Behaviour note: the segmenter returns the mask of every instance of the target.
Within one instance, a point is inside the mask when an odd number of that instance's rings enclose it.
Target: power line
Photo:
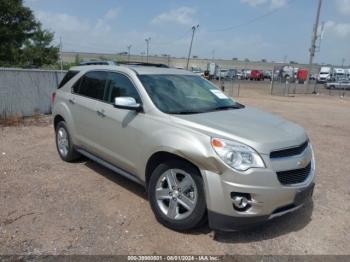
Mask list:
[[[173,44],[175,40],[171,41],[163,42],[152,42],[153,45],[160,46],[168,45]],[[177,39],[180,39],[188,35],[190,34],[188,33],[192,32],[192,30],[191,28],[190,30],[188,30],[184,33],[180,34],[173,38]]]
[[[249,25],[258,21],[275,13],[283,8],[284,8],[284,6],[280,6],[280,7],[274,9],[268,12],[242,23],[228,27],[225,28],[208,31],[208,33],[221,32],[228,31],[232,30],[239,29],[242,27]],[[290,4],[294,2],[296,0],[291,0],[286,3],[289,4]]]
[[[275,13],[284,7],[285,6],[281,6],[261,15],[251,19],[245,22],[232,26],[220,29],[218,29],[210,31],[206,31],[207,33],[222,32],[238,29],[245,26],[249,25],[258,21]],[[156,46],[163,46],[170,45],[174,44],[175,41],[184,37],[189,34],[189,32],[193,30],[191,29],[192,30],[188,30],[184,33],[176,37],[176,39],[172,41],[166,42],[162,42],[152,41],[152,44]],[[92,46],[87,44],[86,43],[84,44],[78,44],[79,46],[83,46],[85,45],[85,47],[91,48]],[[149,49],[149,45],[150,39],[145,39],[147,43],[147,49]],[[291,0],[287,2],[288,5],[296,1],[297,0]],[[71,43],[74,45],[78,45],[76,44],[78,43]],[[96,46],[94,46],[93,45],[94,49],[96,49]]]

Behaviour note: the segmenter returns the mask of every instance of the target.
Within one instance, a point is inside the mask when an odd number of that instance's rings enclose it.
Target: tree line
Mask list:
[[[36,20],[32,10],[30,8],[23,6],[23,0],[0,0],[0,66],[7,67],[16,67],[36,68],[56,64],[59,58],[59,47],[52,44],[54,36],[54,33],[48,30],[42,28],[42,24]]]

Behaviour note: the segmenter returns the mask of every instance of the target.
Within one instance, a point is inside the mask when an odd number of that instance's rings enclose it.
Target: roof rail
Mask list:
[[[89,61],[84,61],[78,64],[81,66],[90,65],[118,65],[118,63],[114,61],[102,61],[93,60]]]
[[[127,65],[144,66],[154,67],[165,68],[169,68],[169,66],[165,64],[157,63],[153,63],[139,62],[135,62],[129,61],[131,62],[117,62],[122,65]]]

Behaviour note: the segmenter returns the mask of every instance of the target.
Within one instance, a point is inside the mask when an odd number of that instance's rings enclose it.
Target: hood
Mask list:
[[[180,115],[172,116],[173,121],[185,126],[213,137],[220,137],[237,141],[248,145],[252,147],[260,153],[267,154],[274,150],[290,147],[297,146],[303,143],[307,140],[307,136],[303,128],[297,125],[272,114],[253,108],[247,107],[240,109],[226,110],[199,114],[185,115]]]

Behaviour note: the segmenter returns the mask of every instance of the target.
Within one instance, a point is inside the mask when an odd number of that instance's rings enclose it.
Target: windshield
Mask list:
[[[171,114],[189,114],[202,113],[219,110],[224,110],[242,108],[242,105],[229,98],[212,84],[208,81],[198,76],[184,75],[140,75],[139,77],[147,92],[155,105],[163,112]]]

